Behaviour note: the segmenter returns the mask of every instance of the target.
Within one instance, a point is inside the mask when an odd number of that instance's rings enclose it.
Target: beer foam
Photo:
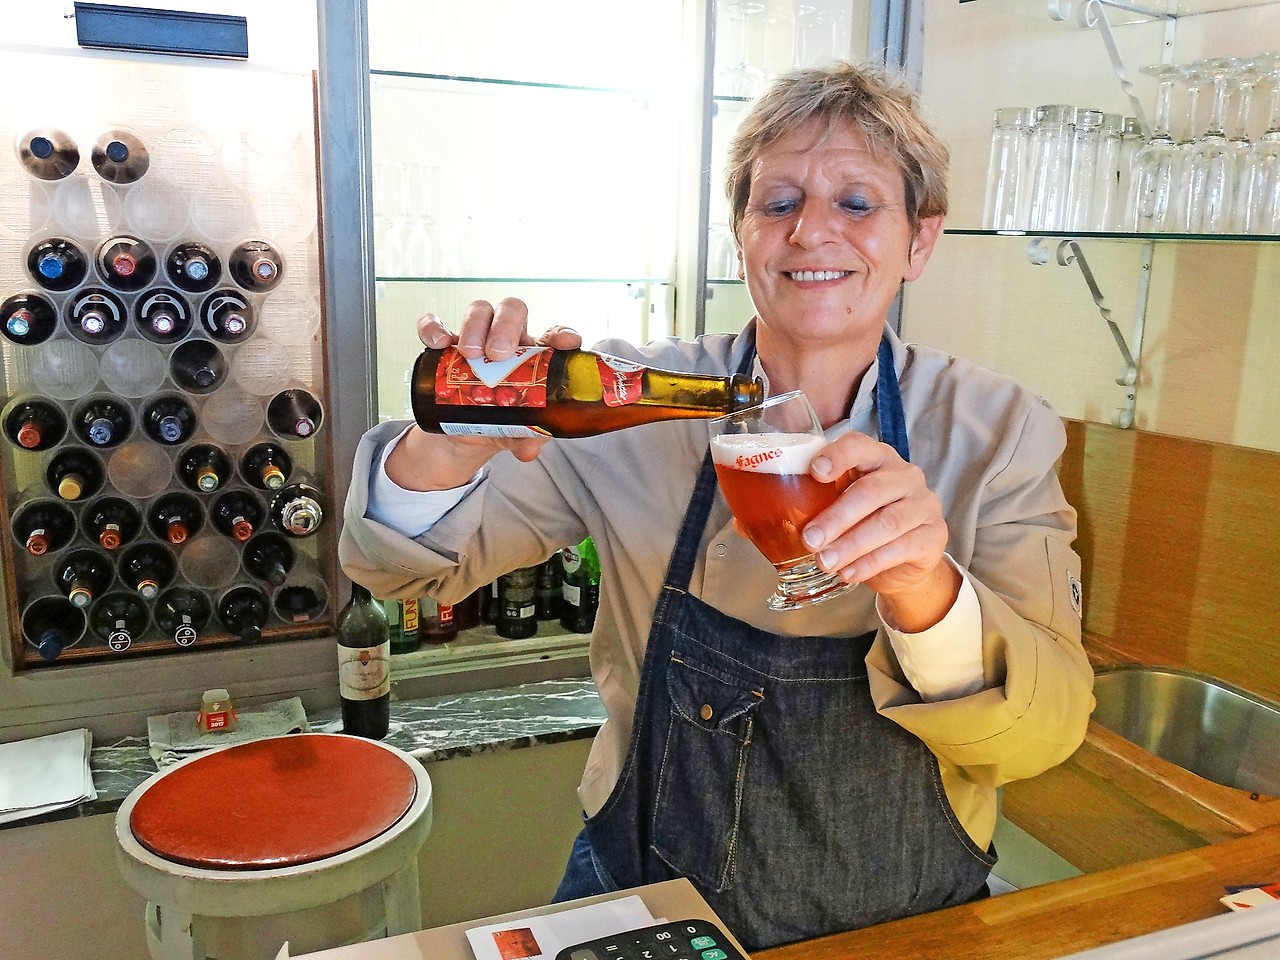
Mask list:
[[[782,474],[807,474],[810,461],[827,442],[824,438],[807,434],[727,434],[713,437],[711,447],[714,462],[719,465],[752,472]]]

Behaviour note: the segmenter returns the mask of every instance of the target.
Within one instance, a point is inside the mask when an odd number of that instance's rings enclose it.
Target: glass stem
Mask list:
[[[1174,78],[1170,76],[1159,81],[1155,103],[1154,128],[1152,132],[1152,139],[1169,139],[1170,135],[1171,104],[1174,85]]]
[[[1250,113],[1253,86],[1250,82],[1241,81],[1238,86],[1237,107],[1232,140],[1243,141],[1248,139],[1248,121]]]
[[[1280,134],[1280,73],[1272,75],[1269,101],[1268,134]]]
[[[1206,136],[1225,137],[1225,122],[1227,99],[1227,80],[1225,76],[1214,77],[1214,90],[1212,110],[1209,127],[1206,131]]]
[[[1195,122],[1198,109],[1198,102],[1200,89],[1199,85],[1193,82],[1187,89],[1187,107],[1186,128],[1183,143],[1193,142],[1197,137]]]

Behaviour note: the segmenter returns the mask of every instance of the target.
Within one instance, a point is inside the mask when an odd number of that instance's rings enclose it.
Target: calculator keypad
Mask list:
[[[664,923],[568,947],[558,953],[557,960],[747,960],[716,925],[704,920],[691,919]]]

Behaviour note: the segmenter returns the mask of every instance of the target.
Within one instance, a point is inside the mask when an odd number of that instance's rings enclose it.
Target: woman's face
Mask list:
[[[839,127],[824,135],[821,126],[814,123],[762,149],[752,168],[749,195],[741,226],[740,270],[762,322],[775,334],[810,342],[822,340],[879,339],[886,313],[903,280],[913,280],[921,274],[941,227],[942,217],[922,219],[914,238],[905,206],[903,176],[890,160],[873,156],[857,128]]]

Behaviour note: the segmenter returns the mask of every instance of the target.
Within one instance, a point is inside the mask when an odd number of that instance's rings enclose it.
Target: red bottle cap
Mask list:
[[[231,527],[232,535],[237,541],[243,542],[248,540],[253,535],[254,529],[252,523],[244,517],[238,517],[233,520]]]
[[[137,271],[137,259],[131,254],[122,252],[115,255],[111,261],[111,267],[114,273],[119,276],[126,277],[132,276]]]
[[[107,524],[101,532],[98,538],[99,543],[102,548],[106,550],[113,550],[118,548],[122,542],[119,525],[115,524]]]
[[[17,440],[20,445],[27,449],[34,449],[39,446],[42,439],[42,434],[38,425],[32,422],[27,422],[22,425],[17,432]]]
[[[189,532],[187,525],[179,519],[173,519],[168,524],[166,532],[166,537],[171,544],[178,545],[188,540]]]
[[[49,540],[46,533],[42,528],[31,532],[28,536],[26,542],[26,547],[29,553],[34,556],[40,556],[46,553],[49,548]]]

